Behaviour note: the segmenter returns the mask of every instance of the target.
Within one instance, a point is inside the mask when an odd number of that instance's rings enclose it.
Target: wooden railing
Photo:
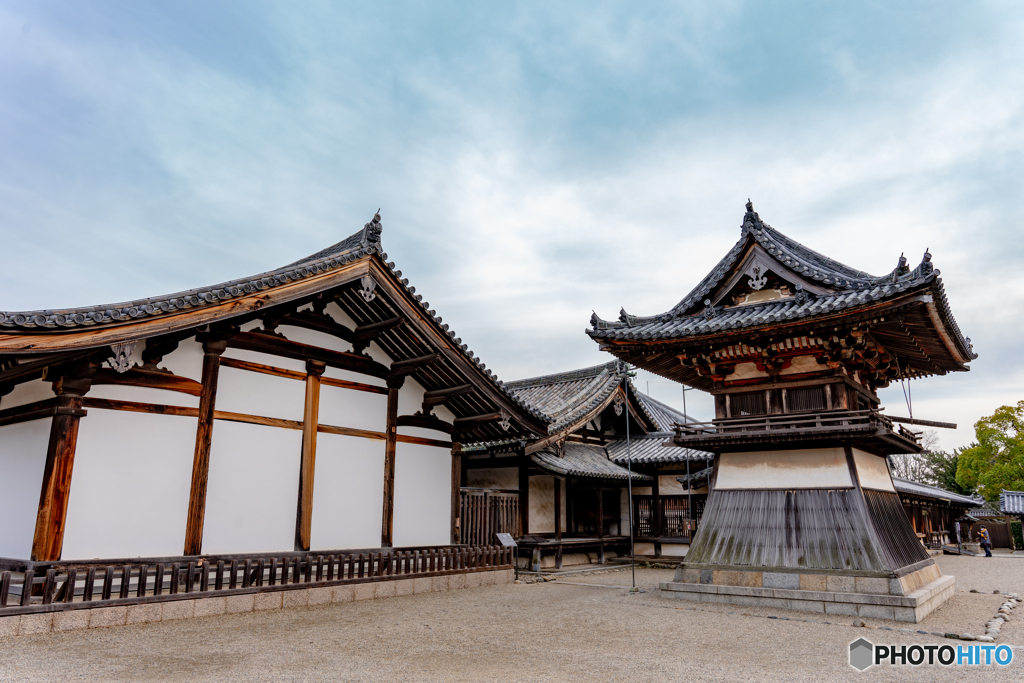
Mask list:
[[[634,495],[634,536],[641,538],[688,538],[695,532],[703,512],[704,504],[703,497],[693,499],[694,515],[689,516],[687,496],[660,496],[660,525],[655,526],[655,515],[659,513],[655,510],[654,497],[650,495]],[[687,529],[688,521],[691,528]]]
[[[919,443],[920,435],[899,425],[897,429],[892,420],[880,412],[872,410],[833,410],[797,414],[791,413],[721,418],[708,422],[689,422],[674,425],[674,430],[678,439],[709,437],[719,437],[732,434],[747,434],[771,432],[795,432],[804,433],[867,430],[881,427],[914,443]]]
[[[110,565],[89,563],[20,572],[0,571],[0,617],[7,615],[154,602],[294,589],[495,570],[513,566],[511,549],[498,546],[465,547],[446,546],[404,550],[320,555],[258,556],[212,562],[204,560]]]
[[[496,543],[496,533],[509,533],[515,538],[522,536],[519,492],[512,490],[482,489],[475,488],[461,488],[460,543],[472,546],[484,546]]]

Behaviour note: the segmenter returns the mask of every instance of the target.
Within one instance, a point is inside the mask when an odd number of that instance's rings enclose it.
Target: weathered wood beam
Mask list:
[[[500,413],[495,412],[468,417],[458,418],[454,420],[453,426],[457,432],[464,432],[469,431],[486,423],[496,421],[501,419]]]
[[[76,351],[53,354],[19,363],[5,370],[0,373],[0,384],[15,383],[42,376],[47,367],[54,365],[71,361],[84,357],[93,353],[95,349],[84,351]]]
[[[452,445],[451,478],[451,498],[450,521],[450,544],[455,545],[461,543],[461,488],[463,475],[461,449],[461,443],[455,441]]]
[[[308,311],[293,312],[274,319],[274,326],[287,325],[325,333],[342,339],[351,343],[355,341],[355,333],[349,328],[339,323],[330,316],[326,314]]]
[[[308,361],[306,365],[307,370],[303,425],[303,435],[300,467],[299,490],[297,509],[295,551],[308,551],[310,547],[315,468],[315,461],[317,440],[320,387],[320,379],[327,367],[324,363],[317,361]]]
[[[83,396],[91,386],[89,378],[61,377],[52,384],[57,395],[47,451],[31,554],[31,561],[60,561],[70,491],[80,418],[87,414],[82,406]]]
[[[138,367],[135,367],[122,374],[108,369],[99,369],[92,378],[93,385],[124,385],[169,390],[199,396],[202,392],[202,384],[190,378],[163,371],[156,371]]]
[[[183,555],[199,555],[202,551],[202,546],[208,477],[210,451],[214,421],[215,403],[220,364],[220,357],[228,345],[222,340],[208,341],[204,342],[204,354],[202,370],[202,391],[200,398],[192,475]]]
[[[226,339],[229,348],[241,349],[305,361],[310,360],[320,361],[331,367],[385,379],[389,376],[390,372],[386,367],[369,358],[350,353],[334,351],[277,337],[273,335],[248,332],[240,332]]]
[[[390,330],[405,325],[406,321],[403,317],[395,317],[386,320],[357,327],[354,331],[353,345],[355,353],[362,354],[369,345],[384,333]]]
[[[414,373],[417,370],[428,365],[439,362],[442,358],[441,354],[437,353],[433,353],[406,360],[397,361],[392,364],[390,370],[391,377],[400,377]]]
[[[919,419],[915,418],[908,418],[892,416],[887,416],[889,420],[899,423],[917,425],[940,428],[957,429],[957,425],[955,423],[951,423]]]
[[[0,426],[5,426],[47,417],[54,415],[57,404],[57,398],[50,398],[28,404],[0,410]]]
[[[264,374],[305,381],[307,373],[231,358],[221,357],[221,367],[229,367]],[[321,379],[321,385],[329,386],[371,393],[387,394],[388,389],[384,387],[337,379],[324,376]]]
[[[399,376],[388,379],[388,398],[386,420],[386,432],[383,497],[381,547],[393,547],[394,495],[395,460],[397,436],[397,418],[399,391],[404,381],[404,377]]]
[[[425,392],[423,396],[423,405],[424,409],[438,405],[442,405],[452,398],[472,393],[476,391],[475,387],[470,384],[459,385],[459,386]]]
[[[443,432],[449,434],[453,433],[455,428],[453,424],[446,422],[435,416],[431,415],[406,415],[397,417],[397,426],[401,427],[403,426],[434,430]]]

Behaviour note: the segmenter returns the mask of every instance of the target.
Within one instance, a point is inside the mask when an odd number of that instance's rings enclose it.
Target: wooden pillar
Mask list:
[[[381,547],[393,547],[394,495],[395,462],[397,438],[397,418],[399,391],[404,382],[404,376],[388,378],[388,394],[386,432],[382,526]]]
[[[199,555],[202,551],[202,545],[209,466],[209,458],[214,420],[215,403],[220,363],[220,356],[226,348],[226,341],[205,341],[204,346],[204,355],[202,371],[202,391],[200,398],[198,421],[184,547],[183,555]]]
[[[657,539],[662,538],[663,520],[663,512],[660,497],[660,476],[656,471],[653,475],[652,492],[652,501],[651,519],[652,535]],[[659,540],[655,540],[654,545],[654,553],[656,558],[660,558],[662,553],[662,545]]]
[[[561,544],[562,536],[561,513],[562,506],[561,503],[561,481],[558,477],[554,477],[554,511],[555,539],[559,544],[556,550],[556,568],[562,569],[562,548]]]
[[[306,385],[303,424],[303,434],[296,522],[295,551],[309,551],[311,541],[311,521],[313,509],[313,502],[317,432],[319,422],[318,418],[321,378],[326,368],[325,362],[310,360],[306,362]]]
[[[519,496],[521,523],[521,532],[524,537],[529,534],[529,458],[524,454],[521,455],[519,471]]]
[[[32,561],[56,561],[61,559],[62,546],[80,418],[87,414],[82,407],[82,397],[91,387],[91,380],[62,377],[52,384],[57,395],[55,412],[52,420],[31,555]]]
[[[565,482],[566,516],[566,530],[571,536],[575,531],[575,520],[574,515],[573,492],[572,480],[570,476],[566,474]]]
[[[461,442],[454,442],[452,449],[451,478],[451,544],[457,544],[461,542],[461,490],[463,477],[461,447]]]

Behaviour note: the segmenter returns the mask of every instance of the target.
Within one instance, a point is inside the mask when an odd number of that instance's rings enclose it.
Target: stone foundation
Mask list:
[[[185,619],[225,614],[310,606],[415,594],[510,584],[514,581],[514,570],[483,571],[434,576],[399,578],[391,580],[284,590],[114,606],[79,607],[85,603],[73,603],[73,609],[0,617],[0,637]]]
[[[733,569],[711,569],[680,566],[673,582],[661,584],[662,596],[671,598],[752,606],[771,607],[828,614],[867,617],[917,623],[954,594],[955,577],[942,576],[937,566],[933,563],[901,576],[846,575],[834,572],[826,574],[756,571]]]

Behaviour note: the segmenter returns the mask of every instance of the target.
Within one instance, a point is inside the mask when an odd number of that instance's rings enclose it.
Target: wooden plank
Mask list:
[[[80,418],[87,414],[83,408],[83,396],[91,386],[89,380],[61,377],[54,384],[54,389],[58,394],[51,426],[31,554],[32,561],[55,561],[60,559],[61,554]]]
[[[324,363],[317,361],[307,361],[307,370],[303,426],[303,434],[301,455],[295,543],[295,551],[308,551],[310,547],[316,450],[320,394],[320,379],[327,367]]]
[[[387,407],[384,477],[381,546],[387,548],[393,547],[394,493],[395,459],[397,439],[397,426],[399,390],[403,382],[401,377],[388,380],[389,389]]]
[[[328,386],[365,392],[379,394],[387,394],[388,390],[386,387],[371,385],[328,377],[322,377],[321,383]]]
[[[202,384],[190,378],[176,375],[170,372],[156,371],[135,367],[123,373],[107,369],[100,369],[91,377],[93,385],[117,385],[134,386],[166,390],[184,393],[196,396],[200,396],[202,392]]]
[[[32,403],[14,407],[3,410],[0,410],[0,426],[6,426],[34,420],[49,417],[55,414],[57,403],[56,397]]]
[[[204,353],[202,373],[202,383],[203,389],[200,399],[189,502],[186,521],[186,529],[183,555],[201,555],[205,512],[210,450],[215,413],[215,403],[220,363],[220,356],[227,347],[224,341],[206,341],[204,345]]]
[[[397,425],[400,427],[404,426],[439,431],[450,434],[454,431],[454,425],[444,421],[437,417],[432,415],[404,415],[397,418]]]

